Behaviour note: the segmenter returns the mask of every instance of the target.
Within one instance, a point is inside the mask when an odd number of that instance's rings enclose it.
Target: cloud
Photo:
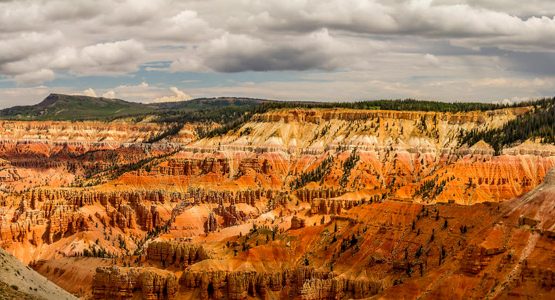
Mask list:
[[[144,47],[141,43],[131,39],[132,40],[126,40],[106,43],[102,43],[86,46],[80,49],[72,48],[64,48],[53,54],[53,59],[49,64],[50,67],[57,69],[65,69],[78,74],[95,74],[118,73],[124,73],[133,71],[138,68],[138,60],[145,51]]]
[[[227,34],[211,42],[205,50],[209,52],[204,62],[213,70],[224,72],[259,71],[282,70],[304,70],[314,68],[330,69],[334,66],[330,66],[328,62],[332,57],[327,55],[326,50],[322,45],[318,45],[318,41],[314,40],[297,44],[283,44],[279,43],[272,45],[259,39],[249,37],[245,35],[233,35]]]
[[[346,61],[350,60],[350,55],[364,50],[368,54],[377,43],[356,48],[352,48],[346,43],[332,37],[327,28],[297,37],[290,37],[272,42],[242,34],[238,35],[227,33],[216,39],[211,40],[207,45],[198,47],[192,55],[198,55],[196,59],[189,55],[179,59],[170,66],[173,71],[183,71],[200,70],[204,66],[212,70],[220,72],[267,71],[298,70],[309,70],[314,69],[331,70],[345,65]]]
[[[555,85],[555,77],[544,78],[541,83],[536,79],[526,80],[515,78],[496,78],[497,83],[492,85],[491,78],[476,77],[472,79],[457,79],[449,78],[437,79],[432,82],[408,81],[395,81],[390,78],[377,79],[373,76],[360,72],[341,72],[337,73],[321,73],[316,78],[312,76],[296,81],[271,81],[256,83],[250,82],[229,86],[188,89],[192,93],[212,97],[221,95],[258,97],[270,99],[293,100],[336,101],[345,101],[410,98],[447,101],[473,101],[490,102],[507,98],[538,98],[550,96]]]
[[[116,94],[113,90],[109,90],[102,94],[102,97],[112,99],[116,98]]]
[[[26,83],[30,79],[39,80],[43,77],[43,82],[54,79],[56,71],[65,71],[76,74],[90,75],[107,74],[121,74],[131,72],[138,69],[140,58],[145,52],[143,45],[135,40],[127,40],[90,45],[79,49],[71,47],[56,49],[51,49],[53,44],[49,42],[40,42],[44,39],[49,39],[52,35],[37,35],[33,34],[9,41],[6,49],[0,48],[0,72],[11,77],[16,81]],[[61,39],[60,34],[53,34],[54,38]]]
[[[213,28],[209,23],[198,15],[198,12],[191,10],[183,10],[175,15],[166,19],[160,21],[160,30],[152,31],[147,31],[149,38],[163,40],[178,42],[205,41],[218,35],[223,33],[223,30],[217,28]]]
[[[0,47],[0,65],[24,59],[30,56],[35,55],[44,51],[48,51],[62,42],[63,36],[61,32],[57,31],[53,32],[48,32],[44,33],[34,32],[25,32],[4,40],[2,42],[2,47]]]
[[[457,98],[461,92],[466,99],[475,94],[452,86],[453,81],[464,87],[474,86],[486,96],[505,95],[504,85],[491,79],[499,78],[526,86],[525,90],[535,96],[549,91],[551,79],[555,74],[554,52],[555,40],[555,1],[530,0],[523,6],[519,0],[316,0],[290,1],[272,0],[212,1],[84,0],[67,5],[67,1],[0,0],[0,76],[9,87],[26,86],[51,82],[75,84],[80,88],[68,86],[64,90],[82,93],[83,85],[75,83],[93,76],[104,84],[87,84],[99,94],[139,101],[150,101],[165,97],[178,97],[173,90],[168,96],[168,89],[173,86],[180,91],[179,81],[171,78],[177,74],[159,74],[166,82],[143,86],[139,83],[149,74],[189,72],[209,82],[188,84],[186,91],[195,95],[208,92],[207,86],[220,91],[269,92],[286,98],[290,95],[299,96],[294,90],[273,91],[277,81],[292,81],[305,73],[330,74],[317,79],[327,83],[339,81],[348,87],[355,83],[374,87],[383,96],[409,95],[434,96],[434,88],[440,88],[437,94],[447,98]],[[272,83],[267,85],[260,84],[262,71]],[[345,97],[336,85],[330,94]],[[154,67],[148,63],[162,61],[166,64]],[[365,87],[353,89],[359,92],[372,92]],[[252,81],[255,86],[246,88],[244,81]],[[117,83],[108,88],[111,79],[118,77]],[[310,82],[309,87],[322,88]],[[509,89],[520,96],[521,92]],[[229,88],[236,84],[237,90]]]
[[[439,59],[434,55],[427,53],[424,55],[424,59],[432,65],[438,67],[439,67],[440,63]]]
[[[89,88],[85,90],[82,93],[83,95],[91,97],[97,97],[97,95],[93,88]]]
[[[184,101],[192,99],[192,97],[184,92],[180,90],[176,87],[172,87],[171,86],[170,91],[174,94],[170,96],[164,96],[154,99],[153,102],[171,102]]]
[[[43,86],[36,86],[34,87],[26,87],[4,88],[0,89],[0,109],[18,105],[36,104],[40,102],[50,93],[50,88]]]
[[[16,75],[14,78],[17,82],[24,84],[35,84],[42,83],[44,82],[53,80],[55,76],[53,71],[49,69],[42,69],[35,71]]]
[[[88,89],[82,92],[83,94],[93,92],[97,95],[97,92],[105,98],[117,98],[129,101],[142,102],[170,102],[190,100],[192,97],[177,87],[172,87],[168,88],[156,86],[143,81],[141,83],[133,85],[120,85],[106,89],[98,89],[96,90]],[[168,90],[172,93],[168,96]]]

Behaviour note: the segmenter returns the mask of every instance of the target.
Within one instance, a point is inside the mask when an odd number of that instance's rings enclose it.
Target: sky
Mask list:
[[[140,102],[178,101],[201,97],[239,96],[286,100],[350,101],[362,100],[412,98],[445,101],[509,102],[555,95],[555,1],[545,0],[482,0],[451,1],[447,0],[202,0],[183,1],[121,0],[12,1],[0,0],[0,108],[38,103],[51,92],[108,97]]]

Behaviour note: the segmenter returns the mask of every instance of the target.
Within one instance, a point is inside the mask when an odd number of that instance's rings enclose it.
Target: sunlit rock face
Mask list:
[[[127,298],[160,299],[353,299],[373,297],[396,298],[435,297],[477,298],[553,296],[553,206],[555,179],[555,146],[529,141],[506,149],[499,155],[484,141],[462,147],[459,142],[460,132],[480,128],[496,128],[526,112],[526,107],[488,112],[449,113],[350,110],[344,109],[286,109],[260,114],[223,135],[199,139],[194,125],[186,124],[178,133],[153,144],[144,142],[167,128],[155,123],[114,122],[5,122],[0,147],[0,245],[63,288],[79,296],[100,299]]]

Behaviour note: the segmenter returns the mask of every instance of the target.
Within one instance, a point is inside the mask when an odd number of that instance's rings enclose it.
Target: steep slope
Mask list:
[[[461,143],[463,143],[471,145],[481,140],[483,140],[491,144],[497,153],[501,153],[502,149],[508,146],[521,143],[529,139],[536,140],[545,143],[555,144],[555,99],[545,99],[533,103],[533,109],[520,117],[510,121],[499,128],[476,128],[466,133],[462,136]]]
[[[227,97],[217,98],[203,98],[186,101],[147,104],[107,98],[77,95],[53,94],[48,95],[42,102],[35,105],[23,106],[17,106],[0,110],[0,119],[31,120],[52,120],[65,121],[88,120],[111,120],[116,118],[154,115],[165,122],[183,119],[189,122],[198,121],[205,121],[209,119],[220,122],[225,122],[240,116],[243,112],[252,111],[259,106],[276,102],[271,100]],[[242,113],[222,119],[222,116],[235,111]]]
[[[83,120],[110,119],[118,117],[137,115],[152,112],[153,108],[143,104],[124,101],[124,100],[71,95],[55,94],[51,94],[38,104],[27,106],[18,106],[0,110],[0,118],[8,119],[31,120]]]
[[[75,297],[54,284],[30,268],[24,265],[14,257],[0,248],[0,282],[4,284],[0,288],[0,297],[4,291],[9,298],[3,298],[6,299],[45,299],[64,300],[77,299]],[[15,291],[9,291],[8,287]],[[19,293],[25,294],[20,295]]]
[[[197,125],[180,118],[184,125],[176,135],[166,135],[155,143],[145,142],[167,130],[168,125],[122,120],[116,122],[6,121],[2,127],[4,139],[0,145],[0,182],[0,246],[63,288],[80,296],[107,300],[119,296],[155,299],[247,299],[251,298],[340,299],[373,297],[396,298],[479,298],[517,295],[523,297],[552,297],[553,286],[552,189],[555,146],[529,141],[504,150],[498,157],[486,141],[460,147],[461,132],[477,129],[495,130],[533,110],[530,106],[480,111],[454,111],[439,105],[448,112],[333,108],[281,108],[254,114],[221,134],[202,138]],[[232,98],[230,106],[244,106]],[[215,99],[191,105],[209,105]]]
[[[474,298],[497,299],[553,299],[555,295],[555,258],[553,254],[555,250],[554,233],[555,209],[555,167],[546,176],[543,183],[533,190],[519,198],[503,203],[486,221],[486,226],[476,228],[466,223],[464,247],[451,261],[446,263],[440,272],[436,272],[427,276],[413,278],[384,292],[381,298],[388,299],[395,299],[417,295],[423,299],[451,298],[464,299]],[[474,216],[480,213],[475,211]]]
[[[36,300],[41,299],[37,297],[29,294],[24,293],[18,290],[20,288],[16,286],[10,286],[2,282],[0,282],[0,299],[25,300]]]

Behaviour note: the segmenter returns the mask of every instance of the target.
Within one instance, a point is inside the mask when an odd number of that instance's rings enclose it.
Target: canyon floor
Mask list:
[[[0,138],[0,245],[11,263],[0,271],[0,297],[28,299],[59,299],[75,297],[86,299],[509,299],[555,299],[555,145],[532,138],[497,149],[483,140],[469,145],[461,142],[462,134],[479,130],[495,130],[531,112],[535,108],[521,106],[494,109],[451,112],[431,111],[335,108],[279,108],[258,112],[238,124],[214,134],[201,134],[208,129],[218,129],[223,124],[188,121],[177,126],[147,118],[119,117],[113,120],[2,120]],[[25,271],[25,281],[13,276],[19,270]]]

